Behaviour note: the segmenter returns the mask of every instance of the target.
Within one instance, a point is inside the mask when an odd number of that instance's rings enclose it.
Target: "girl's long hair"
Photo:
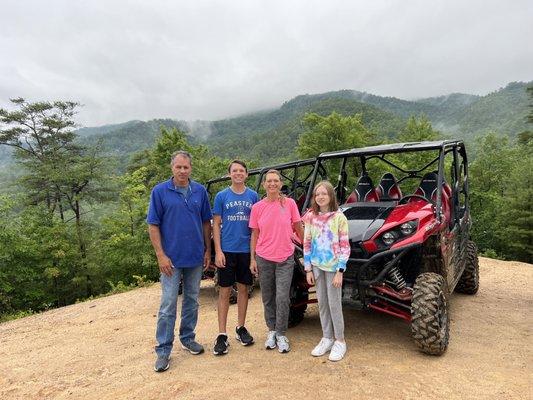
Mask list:
[[[316,194],[316,190],[321,186],[325,188],[328,194],[330,199],[329,204],[329,212],[337,211],[339,207],[333,186],[329,181],[324,180],[316,184],[314,188],[311,203],[311,208],[314,214],[318,215],[320,211],[320,208],[316,202],[315,198]]]

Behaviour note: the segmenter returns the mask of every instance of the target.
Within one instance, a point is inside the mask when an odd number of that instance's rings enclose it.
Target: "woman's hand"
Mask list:
[[[342,287],[343,275],[343,273],[338,271],[337,271],[334,276],[332,283],[334,287],[338,288]]]
[[[314,276],[313,271],[307,271],[306,276],[307,282],[309,285],[314,286],[315,284],[315,280]]]

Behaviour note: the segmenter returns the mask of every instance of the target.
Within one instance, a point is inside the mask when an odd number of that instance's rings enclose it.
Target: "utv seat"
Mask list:
[[[433,172],[428,172],[422,179],[418,188],[414,193],[416,195],[420,195],[436,203],[438,181],[438,177],[437,173]],[[451,193],[451,189],[448,184],[444,182],[441,194],[441,198],[442,210],[446,221],[450,222],[451,206],[451,199],[450,195]],[[413,201],[417,201],[414,197]]]
[[[354,190],[347,199],[346,203],[361,202],[377,202],[379,199],[376,191],[373,185],[371,178],[367,175],[362,175],[359,179]]]
[[[413,194],[418,195],[425,197],[426,199],[434,201],[436,197],[437,191],[437,185],[438,177],[435,172],[429,172],[424,175],[417,189]]]
[[[385,173],[382,177],[376,189],[377,194],[380,201],[399,201],[402,197],[402,193],[396,179],[392,173]]]

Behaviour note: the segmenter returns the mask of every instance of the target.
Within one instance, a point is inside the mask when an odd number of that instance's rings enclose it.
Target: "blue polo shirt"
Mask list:
[[[175,188],[172,178],[167,181],[156,184],[151,193],[148,214],[146,220],[148,224],[159,226],[163,250],[170,259],[175,267],[184,268],[196,267],[203,264],[204,251],[203,222],[210,221],[212,217],[208,196],[204,186],[190,179],[189,188],[185,196]]]

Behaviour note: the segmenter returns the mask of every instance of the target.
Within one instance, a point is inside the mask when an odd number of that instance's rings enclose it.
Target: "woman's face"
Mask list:
[[[276,173],[268,173],[265,178],[265,181],[263,182],[263,186],[267,194],[279,194],[281,187],[281,181],[279,177]]]
[[[330,199],[330,197],[327,190],[324,186],[320,186],[315,189],[315,200],[317,204],[320,208],[321,209],[329,207]]]

